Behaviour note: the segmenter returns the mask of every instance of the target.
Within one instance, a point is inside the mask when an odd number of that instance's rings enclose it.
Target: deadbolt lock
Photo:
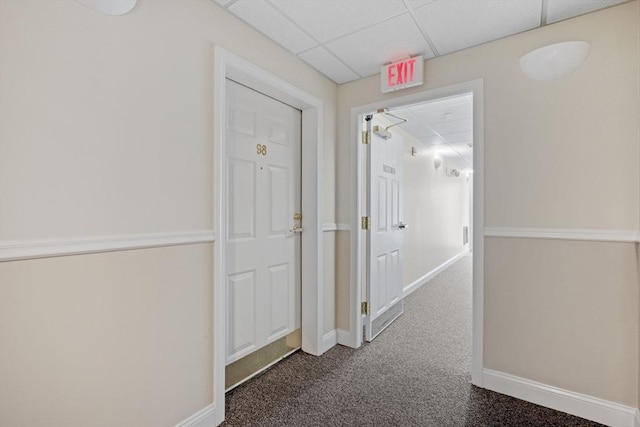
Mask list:
[[[301,221],[302,219],[302,214],[298,213],[295,213],[293,216],[294,221]]]

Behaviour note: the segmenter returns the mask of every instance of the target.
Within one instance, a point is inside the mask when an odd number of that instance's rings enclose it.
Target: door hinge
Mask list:
[[[365,216],[361,217],[361,229],[365,230],[369,230],[370,226],[370,219],[368,216]]]
[[[362,144],[369,144],[371,139],[371,133],[368,131],[363,131],[362,134]]]
[[[361,302],[361,313],[364,314],[368,315],[369,313],[369,303],[367,302]]]

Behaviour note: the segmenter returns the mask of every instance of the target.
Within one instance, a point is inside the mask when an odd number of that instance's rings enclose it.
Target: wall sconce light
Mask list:
[[[439,155],[435,155],[434,158],[434,168],[437,170],[442,164],[442,159]]]
[[[454,169],[447,169],[446,171],[446,175],[449,176],[454,177],[458,177],[460,176],[460,172],[458,169],[452,168]]]
[[[583,41],[569,41],[545,46],[532,51],[522,56],[519,61],[522,71],[530,78],[536,80],[547,81],[561,78],[566,76],[580,67],[584,62],[590,51],[590,43]]]
[[[118,15],[123,15],[131,11],[136,4],[137,0],[75,0],[79,3],[97,12],[107,15],[117,16]]]

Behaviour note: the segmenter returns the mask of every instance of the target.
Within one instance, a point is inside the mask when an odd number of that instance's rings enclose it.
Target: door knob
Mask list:
[[[398,225],[398,228],[402,230],[403,230],[409,225],[407,224],[402,221],[400,221]]]
[[[289,233],[293,234],[297,233],[301,233],[303,232],[303,228],[297,225],[292,228],[294,229],[290,229],[289,232]]]

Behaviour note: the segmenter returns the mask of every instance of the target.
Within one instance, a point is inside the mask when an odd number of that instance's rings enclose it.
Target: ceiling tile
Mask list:
[[[427,123],[432,126],[436,124],[446,123],[463,120],[472,121],[472,109],[470,104],[457,104],[459,105],[445,106],[421,110],[412,110],[413,114],[421,121]]]
[[[446,140],[449,143],[464,142],[473,141],[473,134],[472,130],[467,132],[455,133],[450,133],[445,136],[443,136]]]
[[[457,120],[445,121],[437,123],[431,124],[431,126],[435,132],[436,132],[444,138],[447,139],[447,135],[452,134],[457,134],[465,132],[472,131],[473,127],[472,119],[465,119],[463,120]]]
[[[413,9],[415,9],[426,5],[435,1],[437,0],[404,0],[405,4]]]
[[[458,154],[463,155],[469,155],[473,152],[473,148],[469,146],[469,144],[465,142],[461,143],[457,143],[449,144]]]
[[[383,65],[403,56],[411,56],[422,55],[426,58],[434,57],[433,53],[422,36],[410,15],[405,14],[331,42],[325,45],[328,49],[363,77],[369,76],[378,73]]]
[[[628,0],[548,0],[547,11],[547,23],[551,23],[566,19],[618,4],[626,2]]]
[[[274,41],[295,54],[318,45],[313,39],[298,28],[268,4],[261,0],[240,0],[230,6],[229,10],[241,19]]]
[[[319,41],[324,42],[334,39],[380,22],[407,11],[402,1],[394,0],[351,0],[347,1],[341,0],[270,0],[274,5]]]
[[[340,84],[359,79],[359,76],[338,60],[325,49],[321,47],[317,47],[299,55],[300,58],[319,71],[337,83]]]
[[[521,0],[515,1],[493,0],[439,0],[416,10],[415,14],[424,31],[429,35],[441,55],[507,36],[539,26],[542,0]]]

